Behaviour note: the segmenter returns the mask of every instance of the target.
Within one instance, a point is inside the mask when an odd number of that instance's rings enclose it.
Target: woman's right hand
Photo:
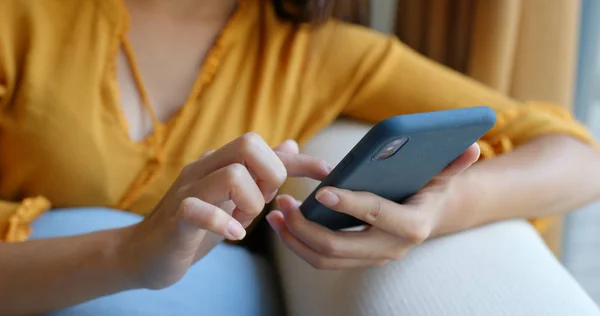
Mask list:
[[[136,287],[156,289],[167,287],[178,281],[183,276],[193,263],[205,255],[224,238],[237,241],[245,236],[245,229],[273,198],[287,177],[309,177],[321,181],[332,169],[324,160],[300,154],[294,141],[288,141],[272,150],[258,134],[248,133],[238,138],[219,149],[206,155],[185,167],[166,194],[148,217],[138,224],[124,229],[121,257],[126,258],[126,269]]]

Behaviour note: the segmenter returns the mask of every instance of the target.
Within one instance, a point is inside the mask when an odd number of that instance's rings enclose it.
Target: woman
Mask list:
[[[0,161],[1,233],[7,243],[0,244],[0,315],[47,313],[87,315],[179,314],[252,315],[276,314],[277,289],[263,260],[238,247],[220,244],[223,238],[239,241],[288,176],[321,179],[332,169],[323,160],[299,154],[297,144],[286,139],[307,140],[341,114],[372,122],[394,115],[488,104],[497,111],[499,124],[405,206],[363,193],[324,188],[318,200],[334,209],[365,219],[373,226],[362,232],[332,232],[306,221],[298,211],[298,201],[287,195],[277,197],[279,209],[268,214],[267,220],[289,250],[277,261],[289,314],[447,315],[510,314],[594,314],[598,309],[547,252],[527,225],[505,219],[538,218],[564,213],[600,197],[596,189],[600,184],[600,155],[588,145],[593,142],[587,131],[558,109],[535,103],[522,105],[461,76],[425,60],[394,39],[324,17],[330,5],[303,1],[105,0],[0,1]],[[317,28],[299,22],[308,18],[322,22]],[[467,169],[481,153],[487,159]],[[31,221],[34,227],[32,239],[26,241]],[[140,289],[166,289],[158,293]],[[544,220],[533,220],[542,229]]]

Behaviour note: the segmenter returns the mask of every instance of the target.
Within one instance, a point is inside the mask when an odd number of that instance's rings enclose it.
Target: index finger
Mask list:
[[[190,177],[189,181],[200,179],[217,170],[236,163],[244,165],[252,175],[263,195],[267,195],[276,190],[282,185],[287,176],[286,167],[275,153],[259,135],[254,133],[247,133],[220,148],[211,154],[203,157],[197,161],[190,165]]]
[[[287,175],[290,177],[308,177],[317,180],[322,180],[330,173],[333,168],[326,160],[319,158],[303,154],[283,152],[275,152],[284,165],[287,171]]]
[[[404,239],[412,243],[418,244],[424,241],[429,235],[429,214],[422,212],[416,207],[408,205],[401,205],[368,192],[355,192],[348,190],[332,187],[324,187],[317,192],[316,197],[319,202],[333,210],[350,215],[386,232]]]
[[[285,150],[274,152],[261,137],[253,133],[249,133],[202,157],[192,165],[190,182],[204,177],[209,174],[230,164],[239,163],[246,166],[255,179],[260,189],[266,196],[276,191],[283,183],[288,176],[295,177],[308,177],[317,180],[322,180],[333,168],[323,159],[314,157]]]

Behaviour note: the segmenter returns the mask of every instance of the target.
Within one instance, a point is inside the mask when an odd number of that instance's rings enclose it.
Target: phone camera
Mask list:
[[[403,137],[392,140],[384,145],[381,150],[378,151],[373,157],[374,160],[382,160],[387,159],[391,157],[398,152],[400,148],[401,148],[407,143],[408,139],[407,137]]]

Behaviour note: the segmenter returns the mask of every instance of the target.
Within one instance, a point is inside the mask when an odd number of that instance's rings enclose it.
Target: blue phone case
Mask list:
[[[315,194],[322,186],[331,186],[356,191],[367,191],[387,199],[400,203],[418,191],[495,125],[496,117],[495,112],[487,106],[474,107],[397,116],[384,120],[372,128],[355,146],[299,207],[306,218],[333,230],[348,228],[366,224],[360,220],[346,214],[336,212],[320,204],[315,198]],[[401,137],[407,137],[406,143],[391,157],[381,160],[375,160],[374,155],[390,142]]]

